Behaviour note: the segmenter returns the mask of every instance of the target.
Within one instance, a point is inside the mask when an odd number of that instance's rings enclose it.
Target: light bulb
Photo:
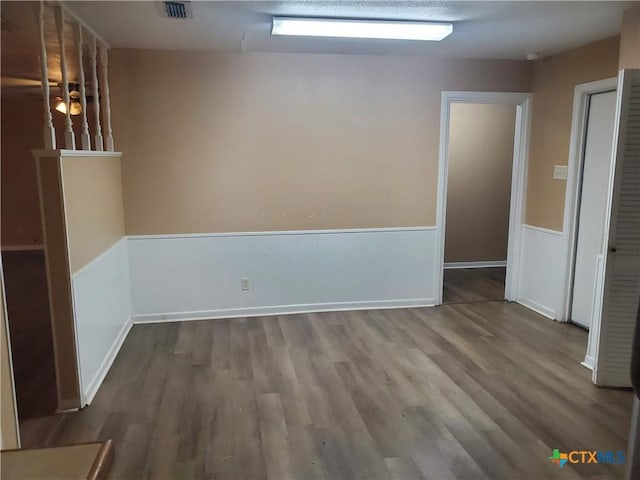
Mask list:
[[[71,98],[70,101],[70,114],[76,116],[74,115],[79,115],[82,111],[82,105],[77,99]],[[55,108],[59,112],[66,115],[67,111],[67,107],[63,100],[59,100]]]
[[[64,101],[60,100],[56,106],[55,109],[59,112],[63,114],[66,114],[67,110],[66,103],[65,105]]]

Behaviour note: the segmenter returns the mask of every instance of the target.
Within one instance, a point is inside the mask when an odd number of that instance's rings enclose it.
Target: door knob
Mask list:
[[[611,247],[610,250],[611,253],[615,253],[617,250],[617,248],[615,247]]]

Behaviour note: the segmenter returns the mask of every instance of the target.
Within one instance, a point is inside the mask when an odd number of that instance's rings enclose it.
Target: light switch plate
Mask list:
[[[561,165],[554,165],[553,175],[553,179],[558,180],[566,180],[567,178],[567,166]]]

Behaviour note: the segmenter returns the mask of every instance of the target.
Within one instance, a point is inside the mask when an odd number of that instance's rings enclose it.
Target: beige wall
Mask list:
[[[63,182],[68,238],[69,259],[71,275],[76,272],[114,244],[124,236],[124,219],[122,194],[121,161],[119,157],[107,156],[69,156],[62,158]]]
[[[0,310],[0,394],[0,448],[5,449],[11,449],[18,448],[18,426],[16,420],[16,409],[14,393],[14,387],[11,375],[11,364],[5,314],[4,281],[0,274],[0,297],[1,301]]]
[[[563,220],[566,182],[552,179],[553,165],[567,165],[568,160],[573,102],[574,87],[578,84],[617,76],[619,37],[614,37],[534,62],[533,89],[534,97],[527,188],[525,224],[561,231],[563,227]]]
[[[516,109],[513,105],[466,104],[452,104],[451,111],[448,153],[447,210],[446,217],[445,262],[501,261],[506,260],[508,235],[511,178]]]
[[[112,50],[110,66],[116,148],[123,151],[123,177],[127,234],[153,234],[232,231],[418,226],[435,225],[435,215],[441,90],[530,91],[531,66],[528,62],[443,60],[413,57],[246,53],[236,54],[126,50]]]
[[[622,23],[620,44],[619,69],[629,68],[640,68],[640,4],[625,11]]]

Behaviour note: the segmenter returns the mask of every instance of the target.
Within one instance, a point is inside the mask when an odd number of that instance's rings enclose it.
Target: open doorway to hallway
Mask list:
[[[42,147],[42,117],[43,105],[38,89],[17,87],[3,87],[2,96],[1,186],[2,190],[1,227],[2,261],[5,284],[5,296],[8,318],[8,326],[16,392],[16,399],[19,422],[50,415],[56,412],[58,405],[58,397],[53,338],[43,236],[41,222],[36,164],[31,151]],[[62,120],[61,116],[54,118],[58,126]]]
[[[12,351],[18,415],[20,421],[50,415],[57,410],[57,397],[53,339],[50,316],[44,252],[40,250],[22,251],[6,251],[2,253],[3,270],[5,279],[5,289]]]
[[[511,188],[516,122],[516,105],[510,104],[468,103],[455,103],[451,105],[449,124],[447,194],[443,288],[443,303],[466,303],[504,300],[510,213]]]

